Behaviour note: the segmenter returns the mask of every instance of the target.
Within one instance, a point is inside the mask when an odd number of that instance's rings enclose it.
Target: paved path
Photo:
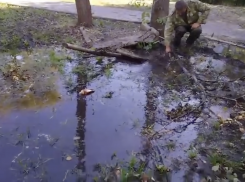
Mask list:
[[[243,42],[245,43],[245,29],[243,29],[238,25],[229,24],[224,22],[218,21],[220,22],[215,22],[209,19],[207,22],[207,24],[203,25],[203,33],[207,35],[211,35],[214,34],[214,36],[218,37],[222,37],[222,39],[231,39],[236,41]],[[141,19],[142,11],[136,10],[132,10],[121,8],[117,8],[101,6],[92,6],[92,10],[93,14],[94,17],[105,18],[110,19],[128,21],[131,22],[141,22]],[[74,3],[61,2],[57,0],[34,0],[36,1],[30,0],[0,0],[0,2],[1,2],[22,6],[29,6],[33,7],[46,9],[61,12],[76,14],[76,8]],[[172,9],[174,5],[170,5],[170,9]]]

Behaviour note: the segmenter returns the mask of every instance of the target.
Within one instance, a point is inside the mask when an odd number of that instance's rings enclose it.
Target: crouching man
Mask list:
[[[170,48],[172,34],[175,32],[175,36],[173,41],[173,45],[176,47],[180,46],[181,40],[185,33],[189,32],[190,34],[186,41],[186,46],[189,47],[197,40],[202,32],[201,24],[205,24],[210,11],[210,8],[205,4],[197,0],[188,0],[184,1],[182,0],[178,0],[175,5],[175,9],[172,14],[168,16],[167,21],[165,27],[164,35],[165,39],[166,53],[170,53],[171,51],[171,46]]]

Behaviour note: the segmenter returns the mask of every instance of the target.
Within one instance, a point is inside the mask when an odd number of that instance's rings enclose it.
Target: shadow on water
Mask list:
[[[187,104],[193,107],[201,103],[198,97],[193,90],[191,82],[176,64],[169,69],[153,62],[147,62],[140,64],[132,64],[125,62],[118,62],[104,72],[104,74],[90,80],[82,74],[73,75],[77,81],[75,94],[68,92],[64,87],[63,81],[58,81],[59,93],[63,96],[57,104],[34,111],[26,109],[11,110],[10,114],[2,115],[0,125],[0,154],[1,158],[0,177],[1,181],[15,181],[19,180],[34,181],[79,181],[92,181],[94,165],[101,163],[105,164],[111,162],[111,156],[115,155],[120,159],[129,160],[134,152],[145,155],[147,161],[166,166],[172,169],[172,181],[183,181],[184,171],[186,167],[186,159],[191,156],[188,152],[191,143],[196,137],[198,132],[195,128],[202,119],[198,119],[196,115],[183,117],[176,116],[170,119],[166,113],[182,105]],[[157,131],[164,129],[172,132],[163,134],[160,139],[154,139],[150,145],[146,145],[147,136],[143,134],[146,130]],[[202,61],[198,62],[200,55],[194,55],[194,66],[200,73],[207,65]],[[94,94],[84,97],[78,94],[83,88],[90,88],[95,90]],[[218,68],[228,66],[219,64],[219,60],[212,59],[215,67],[218,63]],[[194,118],[196,122],[185,125]],[[207,61],[209,59],[207,55],[203,55]],[[95,65],[96,70],[102,65]],[[97,61],[90,58],[89,62]],[[213,106],[214,110],[220,106]]]

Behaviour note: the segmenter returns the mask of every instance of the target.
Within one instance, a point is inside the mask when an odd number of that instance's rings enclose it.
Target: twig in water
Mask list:
[[[22,152],[20,153],[16,156],[15,157],[12,161],[12,163],[15,163],[17,158],[22,154]]]
[[[82,56],[82,58],[87,59],[87,58],[98,57],[97,55],[88,55],[86,56]]]
[[[68,172],[70,171],[68,170],[67,170],[63,179],[63,182],[66,180]]]
[[[237,104],[237,99],[242,98],[244,96],[245,96],[245,95],[241,96],[234,99],[235,98],[231,98],[220,96],[215,95],[207,94],[207,96],[213,97],[221,99],[235,102],[235,106],[237,106],[238,102]]]

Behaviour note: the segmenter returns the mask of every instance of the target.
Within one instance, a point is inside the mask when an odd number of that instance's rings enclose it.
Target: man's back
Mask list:
[[[175,9],[170,15],[169,18],[171,17],[172,21],[176,26],[180,25],[184,25],[191,24],[198,22],[199,19],[201,14],[205,11],[210,10],[210,9],[206,4],[199,2],[201,1],[195,0],[188,0],[184,1],[186,2],[188,7],[186,16],[187,20],[187,22],[184,21],[183,17],[177,14]],[[199,23],[205,23],[203,21]]]

